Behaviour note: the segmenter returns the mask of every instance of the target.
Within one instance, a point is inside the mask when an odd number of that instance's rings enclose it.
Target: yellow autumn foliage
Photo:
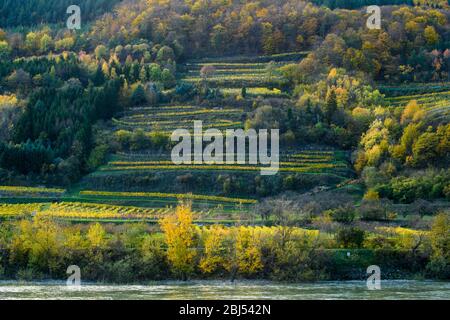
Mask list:
[[[177,208],[174,214],[167,216],[160,221],[161,228],[164,233],[166,243],[168,247],[167,252],[167,257],[170,262],[175,273],[179,273],[185,279],[194,269],[196,253],[195,238],[195,228],[193,224],[193,215],[190,204],[180,204]]]

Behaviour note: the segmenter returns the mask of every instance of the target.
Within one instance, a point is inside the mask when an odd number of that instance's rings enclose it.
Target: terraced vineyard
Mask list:
[[[56,197],[60,196],[65,193],[66,190],[62,189],[53,188],[35,187],[26,187],[4,186],[0,186],[0,197]]]
[[[102,204],[72,203],[62,203],[60,204],[52,204],[45,210],[39,213],[43,215],[48,215],[53,217],[73,220],[74,219],[91,219],[130,220],[154,220],[159,218],[172,211],[172,208],[163,208],[153,209],[124,206],[118,206]]]
[[[15,218],[19,217],[30,216],[41,210],[43,206],[44,205],[40,203],[30,204],[12,204],[0,203],[0,219],[9,218]]]
[[[448,123],[450,116],[450,91],[444,91],[440,92],[432,92],[414,95],[401,96],[397,97],[391,97],[387,99],[389,105],[394,106],[403,107],[407,105],[410,101],[415,100],[426,112],[426,117],[429,122],[438,123]],[[430,91],[434,87],[430,85]]]
[[[100,172],[108,172],[108,174],[120,173],[138,171],[138,172],[147,171],[188,171],[192,172],[199,171],[230,171],[235,172],[244,171],[257,172],[261,170],[261,166],[255,166],[246,164],[242,165],[235,164],[231,165],[224,164],[178,165],[173,164],[168,155],[162,160],[156,160],[142,161],[142,156],[122,155],[119,160],[111,161],[105,167],[100,168]],[[348,169],[348,166],[340,152],[324,151],[315,150],[317,151],[305,151],[297,153],[282,155],[282,161],[278,163],[280,172],[288,172],[318,174],[327,172],[345,175]]]
[[[46,216],[64,220],[81,222],[86,221],[123,222],[132,222],[143,221],[156,223],[160,219],[166,215],[172,213],[175,209],[177,202],[167,202],[166,208],[162,206],[154,208],[120,205],[116,205],[101,203],[73,202],[47,203],[25,204],[0,204],[0,220],[5,219],[12,219],[38,216]],[[232,218],[232,211],[228,216],[224,216],[218,208],[213,208],[202,210],[195,210],[194,215],[199,222],[207,222],[211,220],[224,219]]]
[[[75,194],[76,198],[85,201],[121,206],[131,206],[163,211],[167,208],[174,208],[180,200],[191,200],[195,209],[200,213],[199,218],[208,217],[228,218],[241,210],[247,212],[251,211],[256,200],[250,198],[246,199],[238,199],[231,197],[223,197],[205,192],[199,193],[188,192],[189,190],[175,188],[177,175],[166,174],[171,171],[170,155],[163,156],[145,152],[137,153],[127,151],[111,155],[112,160],[106,165],[84,179],[80,187],[80,191]],[[241,109],[224,106],[209,108],[190,104],[182,105],[170,104],[157,107],[142,107],[130,109],[112,120],[112,133],[117,134],[121,132],[134,132],[139,129],[149,135],[156,132],[167,136],[177,129],[188,129],[192,132],[195,120],[202,120],[204,130],[210,128],[227,129],[242,128],[245,111]],[[154,182],[157,178],[149,178],[149,172],[158,176],[161,183],[166,184],[165,189]],[[156,166],[147,170],[141,170],[143,166],[158,163],[163,166]],[[138,170],[127,169],[128,165]]]
[[[94,202],[157,208],[174,207],[179,200],[191,200],[195,209],[201,212],[211,212],[205,216],[211,216],[234,219],[239,214],[250,216],[259,196],[260,166],[234,164],[184,165],[174,165],[168,152],[126,152],[112,154],[109,162],[85,178],[80,185],[77,198]],[[245,86],[248,97],[257,96],[283,98],[287,96],[278,88],[280,78],[275,72],[269,76],[270,71],[295,59],[302,59],[302,52],[284,55],[265,57],[237,57],[196,61],[187,64],[186,76],[182,81],[195,82],[204,81],[199,73],[203,66],[214,66],[215,74],[207,79],[210,85],[217,85],[224,94],[240,95]],[[169,136],[175,129],[186,129],[193,130],[194,120],[203,120],[203,130],[210,128],[227,129],[243,128],[247,110],[225,106],[218,106],[213,108],[189,104],[178,105],[170,104],[157,107],[142,107],[129,110],[112,120],[113,130],[116,134],[120,131],[132,132],[139,129],[149,134],[159,132]],[[318,150],[291,151],[283,154],[280,160],[278,178],[280,182],[289,174],[298,177],[307,176],[317,180],[313,185],[338,185],[349,179],[351,173],[344,153],[337,151]],[[234,192],[223,186],[228,178],[243,186]]]
[[[261,96],[266,97],[288,97],[280,89],[282,84],[282,80],[276,69],[290,62],[294,58],[300,59],[306,54],[302,53],[293,53],[284,55],[272,56],[273,60],[268,57],[261,57],[257,59],[251,59],[243,57],[239,57],[224,59],[208,59],[186,64],[187,71],[182,81],[193,83],[207,82],[209,86],[218,87],[226,95],[238,95],[242,93],[242,88],[246,88],[246,94],[251,97]],[[202,67],[210,67],[211,73],[207,76],[201,74]]]
[[[261,167],[249,165],[174,165],[170,159],[170,155],[159,155],[140,153],[121,153],[113,156],[110,162],[85,178],[78,196],[90,200],[148,206],[173,206],[181,199],[192,200],[195,208],[227,212],[251,212],[259,197],[257,184],[262,179],[260,173]],[[306,150],[293,153],[282,154],[280,164],[280,171],[276,178],[281,181],[288,176],[299,178],[303,176],[308,179],[313,181],[314,186],[323,185],[338,186],[351,178],[352,173],[347,162],[345,153],[336,151]],[[231,195],[224,197],[223,183],[229,178],[240,182],[243,189],[236,192],[236,196]]]
[[[450,90],[450,82],[432,82],[428,83],[422,83],[406,84],[397,86],[383,85],[378,86],[379,90],[384,94],[391,97],[396,97],[408,95],[415,95],[432,93],[436,93]]]
[[[155,221],[174,209],[180,200],[192,200],[197,221],[221,220],[228,221],[255,219],[254,206],[264,194],[263,185],[269,183],[260,174],[262,167],[253,165],[223,164],[197,165],[174,165],[168,151],[159,152],[142,150],[138,152],[123,151],[110,155],[108,163],[86,177],[71,190],[35,188],[0,188],[0,195],[11,197],[10,204],[4,204],[0,209],[0,216],[9,217],[17,215],[43,214],[74,221],[94,220],[111,221]],[[168,136],[176,129],[193,129],[195,120],[203,121],[203,129],[216,128],[221,130],[243,128],[249,110],[223,105],[209,107],[191,104],[163,104],[157,107],[146,106],[129,109],[113,118],[104,134],[109,135],[131,134],[139,130],[150,136],[156,133]],[[225,95],[240,95],[245,87],[247,98],[259,96],[266,97],[288,98],[280,89],[280,77],[272,70],[304,56],[303,52],[263,57],[241,57],[203,60],[189,63],[185,81],[194,82],[203,81],[199,72],[204,65],[215,66],[215,74],[207,80],[211,85],[217,85]],[[281,155],[276,184],[294,183],[293,190],[303,189],[307,190],[319,186],[337,186],[349,180],[352,175],[345,152],[318,149],[316,150],[292,150]],[[14,199],[21,203],[20,196],[39,197],[41,203],[29,205],[15,204]],[[231,180],[236,186],[226,187]],[[53,197],[50,204],[46,197]]]
[[[263,87],[249,87],[251,88],[246,88],[246,92],[247,96],[256,97],[260,96],[264,97],[268,97],[285,98],[288,96],[279,89],[275,88],[272,89]],[[239,95],[242,93],[242,89],[236,88],[223,88],[221,91],[226,95],[230,95],[235,96]]]
[[[242,127],[242,117],[245,111],[241,109],[223,107],[219,108],[209,109],[200,106],[184,105],[167,105],[159,107],[134,108],[125,112],[120,119],[113,118],[114,131],[122,130],[126,130],[130,131],[138,129],[142,129],[146,132],[155,131],[169,135],[176,129],[184,128],[185,129],[193,129],[194,120],[203,120],[203,128],[220,128],[222,129]]]
[[[20,204],[0,204],[0,218],[23,217],[39,215],[69,220],[103,220],[118,221],[122,220],[129,221],[141,220],[154,221],[173,211],[172,207],[164,208],[145,208],[126,206],[117,206],[105,204],[72,202],[60,202],[62,203]]]

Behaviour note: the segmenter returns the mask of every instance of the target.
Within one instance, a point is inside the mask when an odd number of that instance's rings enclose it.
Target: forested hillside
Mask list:
[[[195,259],[187,273],[201,275],[223,271],[281,279],[320,278],[320,264],[298,272],[299,242],[302,238],[317,250],[366,249],[377,262],[384,255],[375,250],[387,250],[398,258],[389,270],[402,266],[403,273],[448,278],[450,262],[446,247],[450,193],[450,12],[445,1],[303,1],[295,0],[221,1],[165,0],[79,1],[83,20],[82,30],[68,30],[65,25],[67,1],[30,1],[0,1],[0,65],[0,219],[14,220],[6,226],[31,239],[42,226],[38,220],[15,225],[14,221],[33,216],[73,223],[120,223],[143,222],[152,225],[160,220],[162,228],[148,236],[146,227],[129,228],[140,235],[123,245],[122,228],[109,228],[109,236],[100,224],[90,225],[88,234],[84,228],[78,233],[85,249],[95,245],[91,238],[102,238],[98,247],[107,252],[122,247],[140,247],[136,264],[147,258],[156,263],[157,274],[172,260],[144,254],[153,247],[160,231],[170,230],[182,219],[197,241],[196,247],[213,246],[208,237],[230,237],[257,251],[250,260],[264,256],[275,265],[251,264],[253,269],[212,265]],[[171,134],[176,128],[191,131],[195,120],[203,121],[204,129],[279,129],[281,146],[278,175],[262,177],[260,166],[245,164],[207,164],[175,165],[171,160]],[[267,239],[277,239],[284,226],[293,228],[295,250],[285,257],[279,247],[262,250]],[[39,271],[48,274],[50,266],[33,256],[34,248],[16,247],[17,242],[0,237],[0,245],[23,253]],[[367,29],[367,4],[381,5],[382,27],[378,30]],[[251,225],[247,228],[220,227],[210,232],[194,228],[194,224]],[[327,257],[330,275],[340,260],[338,253]],[[53,236],[64,238],[71,229],[60,229],[55,221]],[[172,216],[180,200],[191,202]],[[280,271],[276,263],[288,265],[292,273]],[[14,264],[23,261],[8,261],[6,268],[13,274]],[[256,226],[278,226],[263,232]],[[261,244],[249,244],[256,233]],[[355,278],[351,271],[344,271],[342,277]]]
[[[68,7],[72,5],[76,5],[80,7],[82,13],[82,17],[85,22],[92,20],[104,13],[110,11],[121,0],[25,0],[21,1],[7,0],[0,0],[0,16],[2,17],[0,24],[0,28],[27,27],[33,27],[40,24],[52,24],[57,23],[62,24],[67,20],[67,16],[66,12]]]
[[[372,5],[384,6],[389,5],[401,5],[418,6],[427,5],[436,8],[445,8],[449,4],[448,0],[312,0],[311,2],[318,5],[322,5],[334,9],[338,8],[345,9],[356,9]]]

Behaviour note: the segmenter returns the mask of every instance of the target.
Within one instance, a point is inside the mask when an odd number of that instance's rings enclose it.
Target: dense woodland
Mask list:
[[[360,8],[365,6],[376,5],[380,6],[387,5],[411,5],[409,6],[418,5],[426,5],[430,6],[434,8],[443,8],[447,4],[447,0],[312,0],[314,4],[326,6],[332,9],[340,8],[343,9],[355,9]]]
[[[50,1],[34,0],[20,1],[2,0],[0,3],[0,15],[2,18],[0,22],[0,27],[5,28],[24,27],[33,27],[40,24],[46,24],[61,23],[66,15],[67,8],[72,5],[78,5],[83,13],[82,18],[85,21],[90,21],[102,14],[112,9],[120,0],[48,0]]]

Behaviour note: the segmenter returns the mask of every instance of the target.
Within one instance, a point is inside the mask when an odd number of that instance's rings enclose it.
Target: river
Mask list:
[[[330,299],[386,299],[391,300],[414,299],[441,299],[450,300],[450,282],[424,281],[382,281],[380,290],[368,290],[365,281],[347,281],[304,283],[279,283],[260,281],[240,281],[233,283],[221,281],[165,282],[157,282],[144,285],[116,285],[82,284],[80,288],[71,288],[66,286],[61,282],[28,283],[1,281],[0,286],[0,299],[45,299],[56,300],[60,299],[107,300],[145,299],[150,300],[179,299],[223,299],[246,300],[272,299],[287,300]]]

